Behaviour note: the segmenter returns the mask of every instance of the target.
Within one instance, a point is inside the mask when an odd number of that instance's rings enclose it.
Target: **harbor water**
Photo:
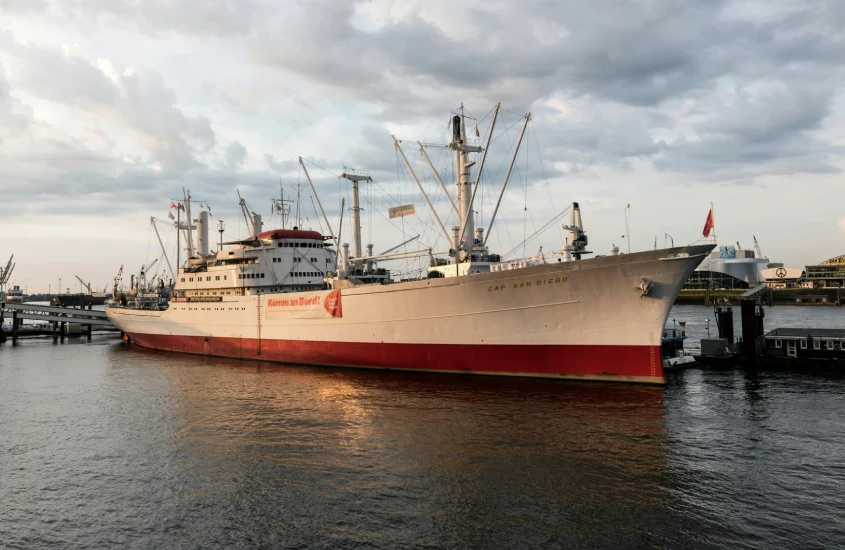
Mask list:
[[[688,370],[671,374],[665,387],[315,368],[208,358],[142,350],[97,336],[93,341],[36,339],[0,348],[0,547],[13,548],[834,548],[845,542],[845,375],[835,372]],[[845,309],[778,307],[767,309],[767,329],[782,326],[843,327]],[[692,342],[703,335],[711,308],[688,306],[675,308],[669,319],[685,320]]]

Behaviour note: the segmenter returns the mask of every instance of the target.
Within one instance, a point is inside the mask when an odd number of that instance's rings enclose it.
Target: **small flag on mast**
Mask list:
[[[713,212],[711,208],[708,214],[703,230],[703,237],[709,237],[711,232],[714,228]]]
[[[171,209],[175,209],[177,208],[176,203],[175,205],[172,201],[170,207]]]
[[[174,220],[175,220],[175,218],[172,213],[173,212],[168,212],[168,215],[169,219]]]

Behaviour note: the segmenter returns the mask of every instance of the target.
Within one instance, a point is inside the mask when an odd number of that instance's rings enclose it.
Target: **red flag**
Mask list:
[[[714,227],[713,213],[711,208],[708,214],[703,230],[703,236],[707,238]]]
[[[175,205],[172,201],[170,207],[171,209],[175,209],[177,208],[176,203]]]

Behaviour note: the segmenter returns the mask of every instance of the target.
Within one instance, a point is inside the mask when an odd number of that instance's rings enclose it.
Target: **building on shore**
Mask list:
[[[813,283],[806,280],[804,268],[779,266],[763,269],[761,272],[765,280],[765,285],[769,288],[776,289],[799,288],[813,288]]]
[[[797,288],[845,288],[845,255],[831,258],[817,265],[809,265],[802,268],[777,266],[761,270],[766,286],[774,289]]]
[[[814,288],[840,288],[845,287],[845,255],[831,258],[817,265],[806,266],[805,273],[805,280],[813,285]]]
[[[712,252],[700,265],[688,280],[684,288],[688,290],[717,289],[748,289],[766,282],[762,271],[770,267],[778,267],[783,264],[771,264],[767,258],[761,257],[756,257],[755,251],[727,246],[721,246]]]

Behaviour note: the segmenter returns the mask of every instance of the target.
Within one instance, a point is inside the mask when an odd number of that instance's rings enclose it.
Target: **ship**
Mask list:
[[[8,303],[23,303],[24,298],[24,294],[19,285],[15,285],[6,293],[5,300]]]
[[[463,108],[452,115],[449,147],[455,154],[456,191],[453,205],[459,224],[446,231],[395,136],[393,144],[450,245],[448,250],[423,249],[374,253],[372,243],[362,247],[358,183],[372,181],[368,172],[345,169],[340,176],[351,186],[352,244],[340,244],[342,224],[335,235],[302,157],[299,161],[330,234],[294,226],[264,230],[261,215],[250,212],[242,197],[240,203],[251,237],[222,244],[213,254],[209,252],[207,211],[192,217],[190,191],[178,205],[177,239],[184,237],[189,258],[182,265],[178,243],[172,293],[153,296],[135,307],[109,302],[104,310],[126,340],[141,347],[194,354],[320,366],[664,384],[661,339],[669,311],[685,281],[713,248],[712,243],[622,254],[614,246],[608,255],[591,257],[579,203],[572,203],[560,214],[569,216],[560,250],[509,261],[488,250],[487,242],[499,205],[486,228],[474,227],[473,203],[499,110],[498,104],[483,148],[479,140],[468,139]],[[415,280],[395,280],[383,263],[411,256],[428,258],[427,271]],[[512,169],[530,114],[526,117],[511,163]],[[499,196],[500,204],[510,175],[509,169]]]

